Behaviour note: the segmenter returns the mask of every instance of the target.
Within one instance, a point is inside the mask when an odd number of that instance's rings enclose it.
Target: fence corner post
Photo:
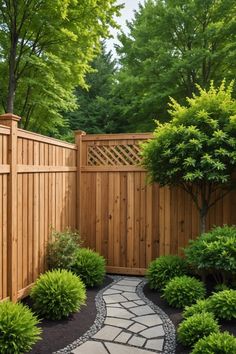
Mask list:
[[[75,143],[77,146],[77,181],[76,205],[76,228],[80,233],[81,231],[81,176],[82,156],[82,137],[86,135],[86,133],[84,131],[78,130],[74,132],[75,136]]]
[[[0,116],[0,124],[10,127],[10,132],[8,148],[8,163],[10,167],[10,171],[8,181],[8,207],[7,216],[8,222],[7,226],[8,238],[8,244],[7,248],[8,252],[8,278],[7,276],[8,292],[10,298],[13,302],[17,301],[17,239],[17,133],[18,123],[21,118],[11,113],[7,113]]]

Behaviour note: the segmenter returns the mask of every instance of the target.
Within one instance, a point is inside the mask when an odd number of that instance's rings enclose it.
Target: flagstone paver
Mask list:
[[[97,304],[97,308],[101,319],[92,326],[90,331],[77,341],[78,345],[77,347],[72,343],[70,351],[64,350],[59,351],[58,353],[89,354],[152,354],[156,353],[169,354],[174,354],[175,350],[175,338],[174,327],[168,317],[163,311],[146,299],[140,289],[144,282],[143,278],[131,277],[118,277],[118,280],[113,283],[101,293],[101,298]]]

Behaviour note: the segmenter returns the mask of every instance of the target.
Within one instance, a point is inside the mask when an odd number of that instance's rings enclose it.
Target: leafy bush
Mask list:
[[[25,306],[20,303],[13,303],[8,301],[0,302],[0,354],[8,354],[12,353],[17,354],[28,352],[37,341],[40,337],[41,330],[37,326],[39,322],[36,316],[31,312],[29,308]]]
[[[223,283],[218,283],[220,284],[216,284],[214,288],[214,292],[218,292],[226,290],[230,290],[230,287]]]
[[[77,251],[76,255],[76,259],[71,268],[73,272],[77,274],[82,280],[86,286],[91,287],[102,284],[105,274],[105,258],[98,254],[98,253],[86,248],[82,248]]]
[[[209,299],[205,299],[201,300],[196,300],[198,301],[194,304],[190,306],[187,306],[184,308],[183,315],[184,318],[187,318],[196,314],[202,313],[211,312],[210,306],[210,302]]]
[[[58,320],[62,319],[79,310],[82,304],[84,304],[86,299],[86,294],[85,287],[83,283],[80,278],[68,271],[64,270],[55,270],[53,271],[49,271],[39,277],[32,289],[30,295],[34,302],[34,307],[39,314],[47,319]]]
[[[75,261],[75,255],[77,250],[80,245],[80,237],[77,232],[73,232],[68,228],[65,232],[59,232],[53,231],[52,236],[52,241],[48,245],[47,260],[49,269],[70,269],[71,264]]]
[[[181,276],[187,273],[187,265],[185,260],[177,256],[169,255],[167,256],[162,256],[156,259],[150,263],[147,272],[147,276],[149,287],[156,290],[161,289],[165,286],[168,281],[176,276]]]
[[[209,303],[211,311],[214,313],[217,318],[223,319],[227,320],[236,319],[236,290],[223,290],[225,291],[218,292],[213,294],[209,299]]]
[[[236,273],[236,250],[235,246],[236,242],[236,227],[232,226],[225,226],[223,227],[216,227],[210,232],[203,234],[195,240],[190,240],[189,245],[184,251],[185,253],[187,262],[200,274],[212,274],[217,282],[218,283],[226,283],[229,279],[234,280]]]
[[[202,313],[200,314],[196,314],[188,318],[181,323],[178,328],[177,333],[177,337],[179,342],[186,346],[193,346],[198,340],[204,336],[208,336],[212,333],[218,333],[219,331],[219,326],[217,322],[214,318],[213,314],[209,313]]]
[[[177,308],[182,308],[190,305],[194,303],[199,299],[204,298],[205,294],[205,288],[203,283],[195,278],[184,275],[180,277],[176,277],[169,281],[165,287],[164,290],[163,296],[170,306]]]
[[[201,339],[194,345],[194,348],[191,354],[218,354],[216,353],[223,354],[235,354],[236,352],[236,339],[232,334],[231,336],[228,332],[225,332],[221,333],[213,333],[208,336]]]

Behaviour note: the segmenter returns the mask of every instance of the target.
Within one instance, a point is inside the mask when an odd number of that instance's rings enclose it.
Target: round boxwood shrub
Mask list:
[[[147,276],[149,287],[156,290],[161,289],[165,286],[168,281],[176,276],[181,276],[187,273],[187,265],[185,260],[177,256],[169,255],[167,256],[162,256],[156,259],[149,264],[147,272]]]
[[[212,333],[218,333],[219,331],[219,326],[217,322],[214,318],[213,314],[209,313],[203,313],[199,314],[196,314],[188,318],[181,323],[178,328],[177,333],[177,340],[185,346],[189,346],[192,347],[199,339]]]
[[[30,295],[33,300],[35,310],[43,317],[48,319],[57,320],[67,317],[71,314],[79,310],[82,304],[84,304],[86,299],[86,294],[85,287],[83,283],[80,278],[73,274],[69,271],[63,270],[55,270],[53,271],[49,271],[39,277],[32,289]]]
[[[217,318],[222,319],[229,320],[236,319],[236,290],[225,290],[213,294],[209,299],[210,310],[214,313]]]
[[[40,323],[39,322],[36,316],[32,313],[28,307],[20,303],[13,303],[8,301],[0,302],[0,354],[7,354],[11,353],[18,354],[28,352],[32,347],[40,338],[41,329],[36,326]]]
[[[228,332],[225,332],[221,333],[213,333],[208,336],[201,339],[195,344],[193,350],[190,354],[218,354],[216,353],[223,354],[235,354],[236,352],[236,339],[232,334],[231,336]]]
[[[190,240],[188,246],[184,250],[186,257],[186,261],[194,268],[196,272],[202,275],[212,274],[217,283],[226,283],[232,281],[236,274],[236,250],[235,246],[236,242],[236,226],[228,226],[226,225],[222,227],[216,227],[209,232],[202,234],[195,240]]]
[[[177,308],[183,308],[186,306],[190,306],[198,300],[204,298],[205,294],[205,288],[203,283],[195,278],[184,275],[180,277],[176,277],[170,280],[167,284],[164,289],[163,296],[170,306]]]
[[[91,287],[103,284],[105,273],[105,260],[102,256],[90,249],[86,248],[80,248],[76,254],[76,259],[74,263],[71,268],[74,273],[80,277],[87,287]]]
[[[210,306],[210,302],[209,299],[205,299],[201,300],[196,300],[198,301],[194,304],[190,306],[187,306],[184,308],[183,315],[184,318],[187,318],[196,314],[202,313],[211,312]]]

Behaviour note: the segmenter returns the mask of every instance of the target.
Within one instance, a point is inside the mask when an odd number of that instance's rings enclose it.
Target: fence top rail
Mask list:
[[[85,141],[99,141],[108,140],[112,141],[113,140],[143,140],[150,139],[153,137],[153,133],[120,133],[118,134],[90,134],[82,136],[82,140]]]
[[[52,145],[58,146],[74,150],[77,150],[77,146],[74,144],[63,141],[53,138],[45,136],[32,132],[26,131],[22,129],[18,129],[18,137],[31,140],[37,141],[42,143],[46,143]]]
[[[10,127],[5,126],[1,125],[0,126],[0,134],[9,135],[10,135]]]

